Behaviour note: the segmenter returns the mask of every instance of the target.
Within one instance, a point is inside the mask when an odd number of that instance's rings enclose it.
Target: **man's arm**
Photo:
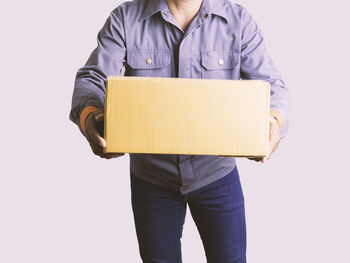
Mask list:
[[[270,124],[270,154],[276,150],[281,139],[287,135],[289,126],[289,92],[283,81],[280,73],[276,67],[267,51],[261,29],[253,18],[244,7],[242,10],[241,17],[242,21],[241,56],[241,79],[259,79],[269,82],[271,86],[270,93],[270,113],[271,117]]]
[[[71,111],[69,117],[73,122],[77,124],[85,136],[81,126],[80,119],[82,111],[88,106],[93,106],[96,108],[104,108],[105,91],[105,87],[107,76],[114,75],[120,75],[123,66],[125,62],[125,57],[126,51],[124,37],[124,31],[123,24],[120,18],[119,9],[117,8],[109,16],[101,30],[99,31],[97,39],[98,44],[97,48],[93,51],[84,67],[79,69],[76,76],[73,94]]]
[[[104,142],[103,135],[97,132],[103,123],[103,113],[105,98],[106,80],[108,76],[115,75],[120,75],[122,69],[125,63],[126,52],[124,28],[119,7],[112,12],[99,32],[97,39],[98,44],[97,48],[93,51],[84,67],[79,69],[76,76],[71,109],[69,117],[79,128],[83,135],[87,138],[95,154],[102,156],[103,149],[94,150],[98,146],[93,142],[97,142],[100,146]]]

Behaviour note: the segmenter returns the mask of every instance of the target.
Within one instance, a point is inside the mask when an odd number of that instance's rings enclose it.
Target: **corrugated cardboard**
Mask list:
[[[105,152],[142,153],[185,154],[231,156],[267,156],[269,148],[269,125],[270,83],[258,80],[228,80],[196,79],[133,77],[108,77],[105,106],[105,137],[107,145]]]

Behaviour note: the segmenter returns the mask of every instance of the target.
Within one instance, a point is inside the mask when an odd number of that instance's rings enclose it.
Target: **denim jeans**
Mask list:
[[[238,172],[237,165],[231,172],[222,178],[212,183],[185,195],[154,184],[149,183],[137,177],[131,173],[131,182],[132,204],[140,254],[144,263],[182,263],[182,258],[180,237],[181,239],[187,205],[200,234],[206,254],[207,262],[212,263],[246,263],[246,232],[244,199]]]

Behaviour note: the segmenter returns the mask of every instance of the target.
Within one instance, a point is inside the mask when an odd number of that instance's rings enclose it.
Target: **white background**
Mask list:
[[[78,68],[83,66],[96,44],[97,33],[110,13],[121,1],[34,1],[2,1],[0,9],[1,45],[1,105],[0,228],[0,263],[95,262],[140,262],[130,200],[129,173],[129,156],[107,161],[93,155],[88,144],[77,128],[68,118],[75,75]],[[291,92],[292,101],[290,131],[270,160],[265,165],[239,158],[238,165],[246,201],[248,244],[248,261],[252,263],[350,262],[349,247],[350,239],[349,186],[349,107],[350,103],[349,80],[349,6],[346,0],[324,1],[241,0],[241,4],[255,17],[263,31],[268,49]],[[198,233],[188,211],[182,241],[184,263],[205,262],[204,252]]]

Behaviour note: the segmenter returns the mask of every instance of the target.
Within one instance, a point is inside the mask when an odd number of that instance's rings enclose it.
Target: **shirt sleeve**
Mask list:
[[[97,46],[93,51],[84,66],[77,71],[72,99],[71,109],[69,119],[77,125],[84,136],[84,120],[81,119],[81,114],[88,111],[85,109],[104,108],[106,80],[108,76],[119,76],[125,63],[126,50],[125,43],[125,35],[121,15],[118,8],[113,10],[102,28],[99,32],[97,38]]]
[[[262,32],[259,26],[249,13],[243,8],[241,17],[242,21],[241,56],[241,79],[260,79],[269,82],[271,86],[270,91],[270,112],[277,120],[281,128],[281,138],[283,138],[287,135],[289,127],[289,92],[282,79],[282,77],[267,51],[266,48]]]

